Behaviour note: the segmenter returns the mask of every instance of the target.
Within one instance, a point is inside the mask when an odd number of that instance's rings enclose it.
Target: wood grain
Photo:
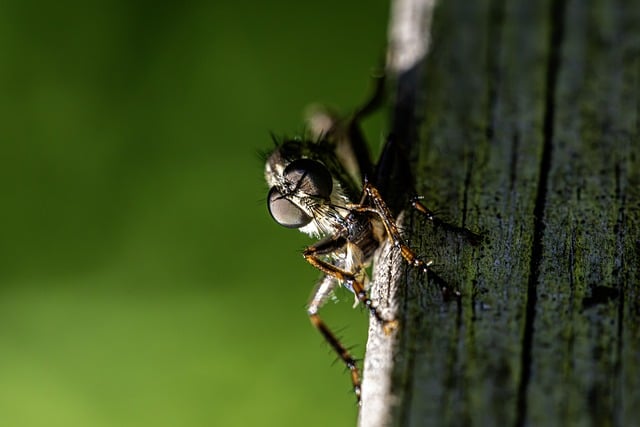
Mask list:
[[[364,369],[363,402],[359,421],[362,426],[506,425],[511,426],[640,426],[640,9],[632,0],[566,1],[447,0],[436,6],[430,30],[430,52],[420,72],[411,154],[418,193],[425,196],[424,203],[455,224],[482,231],[485,242],[474,247],[463,238],[434,226],[414,212],[406,211],[401,221],[411,245],[427,258],[435,260],[434,269],[463,293],[460,302],[446,302],[426,277],[407,268],[391,248],[381,255],[375,271],[374,299],[401,322],[401,329],[391,337],[384,336],[375,322],[371,324]],[[395,120],[395,126],[408,124]]]

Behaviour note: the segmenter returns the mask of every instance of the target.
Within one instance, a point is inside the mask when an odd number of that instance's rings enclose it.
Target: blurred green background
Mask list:
[[[0,302],[0,426],[327,426],[354,425],[357,413],[348,375],[307,319],[304,308],[318,274],[299,255],[309,238],[276,225],[266,212],[262,165],[256,152],[271,147],[269,132],[291,135],[303,129],[302,112],[312,102],[326,103],[346,112],[363,100],[370,86],[369,76],[384,54],[388,3],[380,1],[270,2],[44,1],[6,0],[0,3]],[[366,336],[367,315],[351,308],[352,299],[347,294],[345,303],[332,304],[324,312],[328,321],[362,357]]]

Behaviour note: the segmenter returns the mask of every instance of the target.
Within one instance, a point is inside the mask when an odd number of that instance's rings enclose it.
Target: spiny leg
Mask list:
[[[417,196],[411,197],[411,204],[414,209],[419,212],[435,225],[434,226],[442,228],[446,231],[453,232],[462,236],[472,244],[475,245],[482,241],[482,236],[464,227],[457,226],[444,221],[436,216],[434,212],[428,208],[420,201],[421,197]]]
[[[370,182],[365,182],[363,190],[364,194],[359,210],[369,211],[377,214],[382,221],[387,233],[392,241],[395,247],[399,248],[403,257],[409,265],[424,272],[428,271],[432,261],[422,261],[413,250],[406,244],[401,236],[392,214],[376,188]],[[362,206],[368,196],[373,205],[373,209],[367,206]]]
[[[393,243],[395,247],[399,248],[403,257],[409,265],[423,272],[429,272],[429,276],[439,287],[443,293],[451,293],[458,298],[461,294],[456,290],[452,290],[448,283],[430,268],[432,261],[424,261],[418,257],[416,253],[405,242],[400,234],[399,230],[391,213],[376,187],[369,182],[365,182],[363,190],[363,197],[359,206],[352,206],[352,208],[361,211],[366,211],[374,213],[378,215],[382,221],[386,231]],[[373,207],[365,205],[367,197],[371,200]],[[419,204],[425,208],[425,212],[430,212],[423,204]]]
[[[316,289],[307,309],[312,324],[316,327],[350,371],[354,391],[359,404],[361,396],[361,386],[360,373],[356,361],[349,352],[325,323],[318,314],[319,309],[326,301],[338,281],[342,282],[352,289],[359,301],[363,303],[377,320],[382,323],[386,334],[390,333],[396,326],[398,322],[384,320],[372,303],[360,281],[353,274],[342,269],[319,258],[319,256],[331,253],[343,247],[347,240],[339,236],[334,236],[307,247],[302,254],[309,263],[324,273],[324,277]]]
[[[330,253],[344,245],[344,238],[332,238],[329,240],[325,240],[306,248],[303,252],[304,258],[312,265],[324,273],[336,279],[340,282],[344,283],[346,287],[351,288],[359,301],[368,309],[373,317],[383,325],[384,331],[388,334],[392,332],[397,325],[397,321],[384,319],[368,296],[363,284],[357,279],[355,275],[319,258],[319,255]],[[333,248],[333,244],[338,245]]]
[[[345,347],[341,343],[330,329],[326,325],[317,313],[337,284],[333,276],[325,275],[317,287],[309,304],[307,312],[313,325],[323,336],[350,371],[354,392],[359,403],[361,396],[361,384],[360,373],[356,361]]]

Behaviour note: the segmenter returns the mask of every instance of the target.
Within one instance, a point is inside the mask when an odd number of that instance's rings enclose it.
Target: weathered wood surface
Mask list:
[[[421,274],[406,268],[396,255],[383,254],[376,270],[373,294],[388,315],[397,316],[402,328],[387,338],[372,321],[365,363],[361,425],[436,426],[440,425],[517,426],[640,426],[640,6],[636,0],[563,1],[447,0],[438,4],[433,18],[431,47],[420,91],[422,120],[413,151],[418,190],[427,205],[444,214],[451,222],[484,232],[485,242],[475,247],[454,234],[435,228],[417,214],[407,211],[402,221],[413,248],[435,261],[434,269],[463,292],[460,302],[446,302]]]

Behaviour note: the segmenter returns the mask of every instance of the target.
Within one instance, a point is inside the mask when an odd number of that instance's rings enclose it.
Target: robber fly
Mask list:
[[[389,238],[409,265],[423,272],[428,271],[431,263],[418,257],[401,236],[393,214],[377,188],[369,179],[376,175],[363,135],[359,128],[359,121],[377,106],[382,95],[382,84],[378,84],[375,94],[370,101],[345,120],[324,111],[318,112],[310,119],[311,138],[292,139],[276,142],[276,148],[266,156],[265,179],[270,188],[267,199],[268,212],[279,225],[298,230],[320,240],[303,250],[304,259],[323,273],[308,304],[307,312],[312,323],[320,332],[350,371],[354,391],[359,402],[361,390],[360,373],[355,359],[319,316],[318,312],[337,286],[343,286],[354,294],[357,302],[362,303],[382,326],[385,333],[390,334],[398,326],[396,320],[384,318],[368,296],[368,278],[365,269],[371,264],[375,251]],[[434,221],[431,211],[416,199],[412,199],[412,205]]]

